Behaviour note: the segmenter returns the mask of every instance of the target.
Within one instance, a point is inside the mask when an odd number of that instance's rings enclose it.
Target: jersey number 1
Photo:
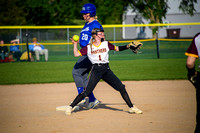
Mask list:
[[[101,55],[99,55],[99,59],[101,62]]]

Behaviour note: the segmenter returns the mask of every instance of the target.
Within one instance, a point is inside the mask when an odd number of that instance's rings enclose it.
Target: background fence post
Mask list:
[[[27,50],[28,54],[27,52],[28,56],[28,60],[30,63],[30,58],[29,51],[28,42],[29,34],[27,30],[26,35],[26,44]]]
[[[158,35],[159,27],[158,30],[156,32],[156,41],[157,53],[157,57],[159,60],[160,56],[160,51],[159,46]]]
[[[67,44],[68,52],[68,57],[69,55],[69,28],[67,28],[67,38],[68,46]]]
[[[114,43],[116,40],[116,33],[115,35],[116,31],[115,33],[115,27],[113,27],[113,39]],[[114,53],[115,55],[115,50]],[[115,43],[113,44],[115,45]]]
[[[22,39],[23,41],[22,34],[22,29],[20,27],[19,39],[19,43],[22,44]],[[23,45],[19,45],[21,46],[21,51],[23,51],[22,46]]]

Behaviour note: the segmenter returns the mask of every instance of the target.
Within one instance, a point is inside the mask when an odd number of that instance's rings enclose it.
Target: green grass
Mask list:
[[[155,41],[147,41],[149,42],[144,42],[139,54],[134,54],[129,50],[118,52],[110,51],[110,57],[109,55],[110,63],[110,67],[118,77],[122,80],[163,80],[167,79],[171,80],[178,79],[186,79],[186,74],[187,74],[185,66],[186,62],[186,57],[184,54],[189,46],[190,42],[160,41],[160,59],[157,59],[156,46]],[[73,82],[72,74],[72,70],[75,63],[78,58],[73,57],[73,45],[47,45],[45,46],[49,51],[49,62],[30,62],[10,63],[6,63],[0,64],[0,84],[16,84],[39,83],[52,83],[69,82]],[[118,43],[115,45],[123,45],[127,44]],[[43,56],[41,60],[44,61],[44,57]],[[61,39],[60,42],[64,42]]]
[[[0,84],[19,84],[40,83],[54,83],[69,82],[73,82],[72,74],[72,70],[75,63],[78,58],[72,61],[52,62],[30,62],[8,63],[4,63],[0,64]],[[186,59],[140,59],[136,60],[110,60],[110,66],[114,73],[118,76],[120,80],[161,80],[170,79],[168,80],[181,79],[186,79],[186,70],[185,65]]]

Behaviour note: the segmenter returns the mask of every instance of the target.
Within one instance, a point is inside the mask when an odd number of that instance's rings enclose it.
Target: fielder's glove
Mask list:
[[[194,88],[199,88],[200,86],[200,72],[196,72],[195,75],[189,77],[188,75],[188,77],[189,81],[196,87]]]
[[[187,71],[188,69],[188,74],[187,75],[188,79],[196,88],[199,87],[200,83],[200,72],[195,71],[195,67],[191,68],[188,68],[186,65]]]
[[[134,41],[128,44],[129,49],[131,49],[133,53],[137,54],[138,51],[143,44],[140,42],[138,41]]]

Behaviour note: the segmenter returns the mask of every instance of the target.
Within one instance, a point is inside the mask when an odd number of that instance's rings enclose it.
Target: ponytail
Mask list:
[[[97,16],[93,17],[96,18],[94,19],[98,21],[98,17]]]

